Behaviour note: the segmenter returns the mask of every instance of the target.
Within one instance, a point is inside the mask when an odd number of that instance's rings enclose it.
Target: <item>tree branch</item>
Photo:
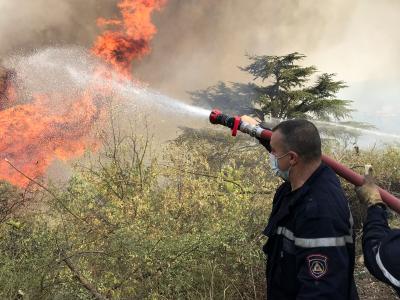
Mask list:
[[[100,300],[107,300],[107,298],[98,292],[95,286],[93,285],[81,274],[79,272],[75,266],[72,262],[70,258],[69,259],[68,257],[63,259],[63,260],[67,266],[74,275],[75,277],[87,291],[89,291],[95,299]]]
[[[58,196],[42,184],[35,180],[30,177],[21,171],[16,167],[6,158],[4,160],[15,170],[30,181],[37,185],[50,194],[65,210],[75,218],[86,223],[86,221],[78,216],[69,209]]]

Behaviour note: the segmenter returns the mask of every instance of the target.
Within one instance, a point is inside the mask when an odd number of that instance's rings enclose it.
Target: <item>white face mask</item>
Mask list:
[[[279,157],[276,157],[274,154],[270,153],[270,165],[272,170],[275,175],[281,177],[283,180],[288,181],[289,179],[290,166],[289,169],[284,171],[279,168],[278,164],[278,160],[289,154],[289,152]]]

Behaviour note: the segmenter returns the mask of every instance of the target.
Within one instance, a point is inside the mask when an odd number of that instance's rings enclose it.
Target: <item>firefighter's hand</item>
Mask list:
[[[242,121],[252,125],[257,125],[260,123],[257,120],[247,115],[244,115],[240,117]]]
[[[369,175],[365,175],[365,177],[363,185],[355,188],[356,192],[357,195],[360,201],[366,203],[369,207],[373,205],[379,204],[383,204],[383,202],[379,192],[378,188],[374,182],[374,178]]]
[[[243,115],[242,117],[241,115],[241,120],[244,122],[254,125],[258,125],[260,124],[262,128],[265,128],[261,125],[263,124],[259,122],[255,119],[247,115]],[[265,140],[258,138],[257,138],[262,145],[270,152],[271,152],[270,140]]]

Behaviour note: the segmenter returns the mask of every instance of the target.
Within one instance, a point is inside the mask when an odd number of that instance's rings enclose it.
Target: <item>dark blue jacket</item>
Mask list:
[[[378,279],[392,286],[400,297],[400,229],[390,229],[388,225],[386,207],[379,205],[375,205],[368,208],[367,219],[364,225],[363,232],[363,244],[364,262],[370,273]]]
[[[354,238],[352,230],[352,218],[348,203],[336,174],[326,165],[322,164],[306,182],[302,187],[292,192],[290,182],[285,182],[278,188],[273,201],[273,208],[264,234],[269,237],[267,243],[264,247],[264,251],[267,255],[267,300],[304,299],[332,299],[337,300],[358,299],[353,274],[355,257]]]

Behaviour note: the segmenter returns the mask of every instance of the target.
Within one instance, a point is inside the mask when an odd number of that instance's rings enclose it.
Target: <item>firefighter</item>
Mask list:
[[[388,219],[387,208],[382,199],[372,177],[367,175],[365,178],[365,183],[360,187],[356,187],[357,196],[363,202],[368,205],[367,216],[363,228],[362,245],[364,257],[364,262],[369,272],[379,280],[384,282],[393,287],[400,298],[400,230],[400,229],[391,229],[388,225]]]
[[[321,142],[318,130],[311,122],[304,120],[289,120],[278,124],[273,130],[269,146],[265,145],[270,152],[270,161],[273,172],[285,180],[278,188],[274,197],[272,210],[266,227],[263,233],[269,238],[263,249],[267,256],[267,299],[271,300],[300,299],[358,299],[357,292],[353,276],[355,257],[354,237],[352,227],[352,217],[346,197],[341,187],[339,180],[333,170],[321,162]],[[242,121],[252,124],[257,124],[256,120],[247,116],[242,116]]]

